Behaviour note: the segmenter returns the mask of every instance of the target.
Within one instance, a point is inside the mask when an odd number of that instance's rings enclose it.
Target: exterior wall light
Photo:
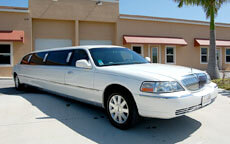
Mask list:
[[[96,2],[96,5],[101,6],[103,4],[102,1],[100,1],[100,0]]]

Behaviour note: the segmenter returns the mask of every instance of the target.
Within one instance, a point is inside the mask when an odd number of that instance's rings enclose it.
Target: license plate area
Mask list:
[[[209,94],[202,97],[202,106],[205,106],[211,103],[211,95]]]

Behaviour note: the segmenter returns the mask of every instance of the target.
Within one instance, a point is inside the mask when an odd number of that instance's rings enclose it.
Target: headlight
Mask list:
[[[167,93],[174,92],[183,91],[184,89],[178,82],[174,81],[160,81],[158,82],[143,82],[141,86],[141,89],[139,89],[143,92],[158,93]]]

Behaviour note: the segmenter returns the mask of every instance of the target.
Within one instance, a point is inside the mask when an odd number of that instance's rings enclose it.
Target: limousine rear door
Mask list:
[[[94,69],[93,68],[89,69],[81,68],[75,66],[76,62],[76,61],[84,59],[88,61],[90,60],[86,51],[82,49],[77,49],[75,50],[74,50],[71,58],[70,63],[65,76],[65,84],[67,88],[66,91],[67,94],[78,98],[90,101],[94,101],[97,100],[93,96],[95,92],[95,91],[93,88],[94,73]]]
[[[56,51],[50,51],[48,54],[48,56],[45,63],[44,73],[42,74],[44,79],[45,82],[46,80],[46,84],[47,84],[45,88],[48,88],[48,90],[51,90],[55,92],[62,93],[63,93],[64,89],[65,80],[65,74],[67,70],[68,64],[67,60],[66,60],[70,52],[71,54],[72,50],[58,50]]]

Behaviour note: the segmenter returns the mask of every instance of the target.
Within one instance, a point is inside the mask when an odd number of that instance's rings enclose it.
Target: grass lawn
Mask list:
[[[230,90],[230,79],[225,79],[224,81],[221,79],[216,79],[211,81],[215,83],[219,86],[218,87],[226,90]]]

